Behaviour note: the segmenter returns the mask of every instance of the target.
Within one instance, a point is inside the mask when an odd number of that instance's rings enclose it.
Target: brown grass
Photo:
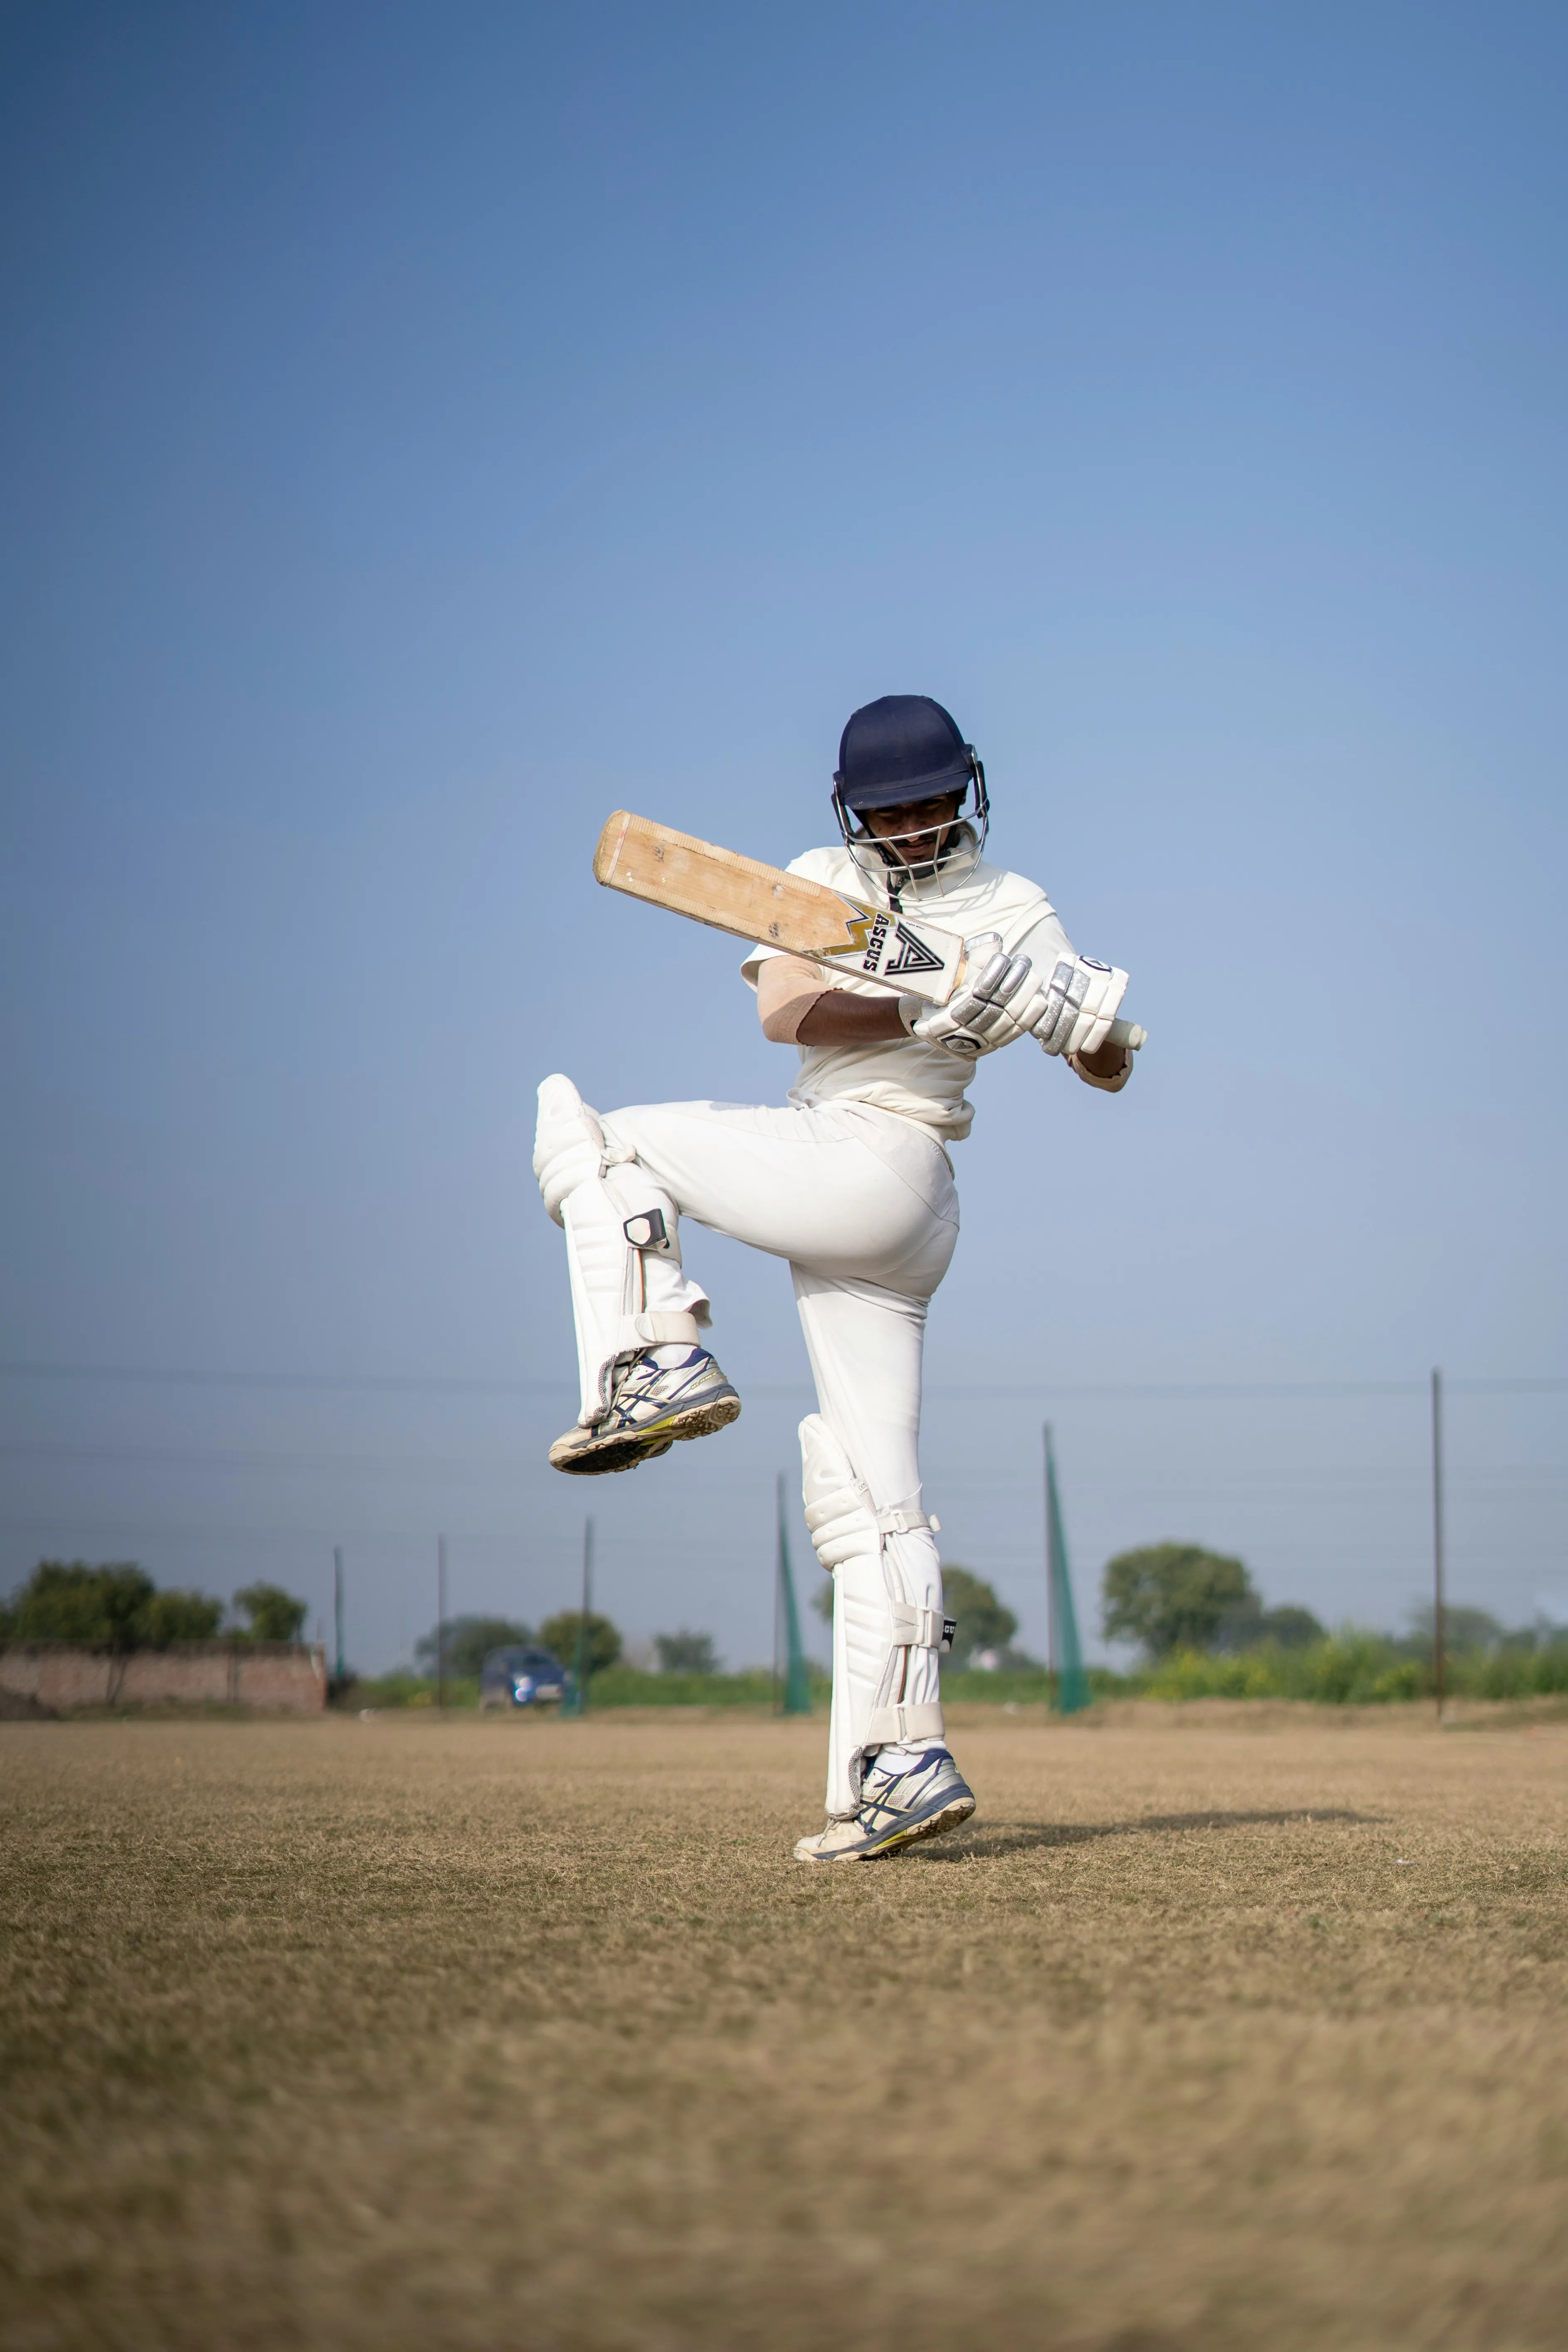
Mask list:
[[[1031,2352],[1271,2352],[1398,2347],[1500,2352],[1563,2344],[1568,2279],[1568,1727],[1442,1732],[1407,1715],[1345,1723],[1230,1711],[1222,1718],[1048,1727],[987,1717],[956,1737],[983,1802],[972,1832],[879,1866],[811,1874],[788,1860],[791,1839],[817,1818],[823,1726],[730,1720],[46,1724],[0,1727],[6,1960],[0,2158],[0,2340],[18,2352],[69,2347],[1031,2347]]]

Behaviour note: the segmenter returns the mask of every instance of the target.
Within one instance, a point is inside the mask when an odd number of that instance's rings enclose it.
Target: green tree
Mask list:
[[[153,1578],[134,1563],[41,1562],[0,1614],[0,1638],[20,1641],[57,1641],[109,1647],[120,1653],[176,1641],[211,1639],[224,1615],[221,1603],[197,1592],[156,1589]]]
[[[1304,1648],[1326,1637],[1325,1628],[1309,1610],[1289,1603],[1267,1609],[1257,1592],[1249,1591],[1239,1601],[1227,1608],[1206,1647],[1220,1653],[1232,1654],[1247,1653],[1272,1643],[1283,1648]]]
[[[529,1644],[534,1637],[526,1623],[500,1617],[469,1614],[451,1619],[445,1625],[446,1671],[450,1675],[466,1677],[479,1675],[485,1656],[494,1649]],[[415,1643],[416,1661],[422,1672],[433,1676],[437,1671],[437,1636],[436,1628]]]
[[[1163,1657],[1178,1648],[1211,1649],[1224,1637],[1226,1627],[1246,1622],[1249,1602],[1257,1611],[1257,1599],[1247,1570],[1240,1560],[1193,1545],[1167,1542],[1119,1554],[1106,1564],[1102,1590],[1102,1627],[1107,1639],[1137,1641],[1151,1658]]]
[[[1262,1612],[1261,1623],[1263,1641],[1275,1643],[1284,1649],[1305,1649],[1327,1638],[1326,1629],[1311,1612],[1299,1605],[1282,1604]]]
[[[944,1612],[958,1621],[951,1659],[953,1667],[962,1671],[978,1652],[1006,1652],[1017,1629],[1017,1618],[999,1599],[991,1584],[962,1566],[943,1564],[942,1570]]]
[[[288,1643],[299,1640],[309,1605],[275,1584],[259,1581],[234,1593],[234,1606],[246,1613],[249,1622],[240,1637],[247,1640]]]
[[[655,1635],[655,1643],[661,1671],[667,1674],[715,1675],[721,1670],[713,1639],[710,1635],[682,1629],[675,1633]]]
[[[155,1590],[153,1580],[135,1564],[41,1561],[26,1583],[14,1592],[8,1612],[10,1638],[20,1641],[57,1641],[107,1645],[122,1652],[138,1646],[138,1617]]]
[[[1444,1634],[1446,1650],[1451,1654],[1493,1651],[1504,1641],[1506,1629],[1493,1614],[1475,1606],[1444,1603]],[[1408,1634],[1401,1646],[1407,1654],[1424,1658],[1433,1654],[1435,1606],[1428,1601],[1412,1607],[1408,1613]]]
[[[137,1615],[140,1642],[150,1647],[162,1648],[176,1642],[203,1642],[216,1639],[224,1615],[223,1602],[198,1592],[176,1590],[159,1590],[152,1594]]]
[[[564,1667],[574,1672],[577,1666],[579,1630],[584,1622],[581,1611],[565,1611],[547,1619],[539,1629],[539,1641]],[[586,1664],[590,1676],[614,1664],[621,1655],[623,1636],[609,1619],[591,1611],[586,1619]]]

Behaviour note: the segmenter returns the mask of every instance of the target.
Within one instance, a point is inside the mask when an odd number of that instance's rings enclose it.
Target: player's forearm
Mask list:
[[[773,1042],[823,1045],[892,1041],[906,1035],[896,996],[866,997],[830,984],[818,968],[803,959],[779,956],[765,961],[758,974],[758,1009],[763,1033]]]
[[[863,996],[840,990],[829,990],[817,998],[796,1025],[797,1042],[810,1045],[832,1045],[902,1040],[907,1037],[897,998]]]

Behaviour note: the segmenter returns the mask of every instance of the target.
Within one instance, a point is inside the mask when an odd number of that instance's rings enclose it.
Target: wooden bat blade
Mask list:
[[[963,939],[917,918],[879,909],[814,882],[625,811],[617,811],[605,822],[595,853],[593,871],[601,884],[748,941],[758,941],[939,1005],[948,1002],[964,976]],[[1110,1041],[1136,1052],[1145,1040],[1141,1026],[1119,1019],[1110,1025]]]
[[[599,883],[749,941],[759,941],[941,1005],[948,1001],[959,981],[964,956],[963,938],[911,916],[869,906],[824,886],[620,810],[605,823],[595,851],[593,868]]]

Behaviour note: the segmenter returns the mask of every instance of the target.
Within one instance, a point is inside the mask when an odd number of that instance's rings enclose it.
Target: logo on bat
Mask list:
[[[836,956],[858,956],[865,971],[880,975],[899,975],[939,971],[943,968],[943,959],[889,913],[845,901],[854,910],[845,924],[849,936],[845,945],[826,951]],[[884,961],[889,943],[897,951]]]
[[[888,974],[900,974],[935,971],[942,969],[942,958],[931,950],[900,923],[897,926],[896,936],[900,952],[883,967]]]

